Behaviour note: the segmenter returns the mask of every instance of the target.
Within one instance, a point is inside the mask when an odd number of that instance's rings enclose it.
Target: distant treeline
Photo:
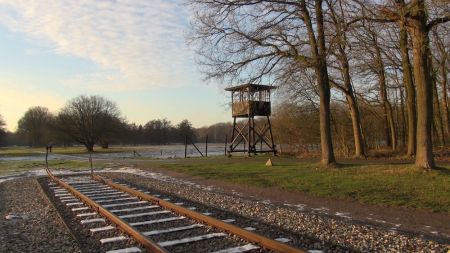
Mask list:
[[[219,123],[208,127],[194,128],[189,120],[185,119],[176,124],[164,118],[151,120],[142,126],[135,123],[129,123],[121,116],[117,107],[114,103],[102,97],[96,96],[80,96],[69,101],[65,107],[56,114],[51,113],[48,108],[38,106],[29,108],[18,122],[18,128],[16,132],[9,132],[4,129],[5,124],[0,115],[0,146],[7,146],[17,145],[24,146],[41,147],[49,145],[66,146],[82,144],[89,150],[93,149],[95,144],[107,149],[109,145],[157,145],[175,143],[184,143],[187,137],[189,142],[205,141],[208,134],[208,142],[224,142],[226,134],[231,130],[231,125],[226,123]]]
[[[61,146],[66,146],[83,144],[89,149],[90,142],[106,148],[110,145],[156,145],[176,143],[184,143],[186,136],[192,141],[199,143],[205,141],[207,135],[209,143],[224,143],[226,138],[231,141],[232,123],[217,123],[210,126],[194,128],[188,119],[175,124],[166,119],[158,119],[150,120],[144,125],[129,123],[118,114],[106,116],[104,110],[89,117],[77,117],[77,113],[69,120],[70,111],[65,109],[55,114],[50,113],[46,107],[31,107],[18,122],[18,130],[14,132],[7,132],[4,128],[4,121],[0,119],[0,146],[7,146],[15,145],[41,147],[50,144]],[[316,103],[307,103],[303,101],[284,102],[274,106],[271,119],[275,143],[279,152],[284,154],[288,153],[294,155],[320,155],[320,129],[319,108]],[[371,104],[365,103],[360,104],[361,122],[361,129],[363,133],[365,147],[369,150],[384,149],[389,146],[386,136],[385,122],[381,119],[385,116],[383,106],[377,106],[375,101]],[[354,148],[352,122],[346,103],[337,101],[330,104],[333,115],[331,119],[333,135],[334,150],[339,157],[352,157]],[[406,104],[398,103],[392,106],[397,135],[397,139],[400,150],[405,149],[407,144],[407,121],[405,116]],[[440,141],[439,135],[435,134],[433,140],[436,145],[446,145]],[[96,118],[97,123],[93,122],[81,122],[87,118]],[[94,96],[87,99],[103,100]],[[77,112],[90,110],[74,110]],[[77,131],[76,124],[81,130]],[[254,119],[258,123],[258,119]]]
[[[184,143],[187,135],[189,138],[188,142],[205,142],[208,134],[208,143],[221,143],[225,142],[226,135],[231,131],[232,124],[228,123],[219,123],[209,126],[198,128],[194,128],[188,120],[184,120],[178,124],[174,124],[166,119],[158,119],[150,121],[144,125],[132,123],[123,125],[123,127],[116,130],[117,134],[111,137],[107,144],[116,145],[157,145],[179,143]],[[64,133],[52,132],[43,131],[37,141],[33,141],[34,138],[28,134],[20,131],[12,132],[2,129],[0,132],[0,146],[12,146],[16,145],[20,146],[43,147],[49,144],[61,146],[70,146],[78,143],[69,139],[64,138]],[[96,143],[100,145],[103,143]]]

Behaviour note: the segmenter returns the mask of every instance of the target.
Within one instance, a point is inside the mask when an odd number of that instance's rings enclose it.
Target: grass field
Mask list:
[[[387,206],[400,206],[424,209],[441,212],[450,212],[450,168],[443,168],[439,170],[427,171],[415,168],[410,165],[360,165],[352,164],[340,165],[336,168],[329,169],[321,167],[314,163],[301,162],[296,159],[288,159],[276,158],[274,167],[268,167],[264,165],[267,158],[234,158],[230,159],[222,158],[195,159],[150,162],[145,166],[150,167],[154,166],[204,178],[260,187],[274,187],[291,191],[305,192],[315,196],[356,201]]]
[[[46,153],[46,149],[43,147],[34,148],[24,147],[11,148],[9,147],[7,148],[0,148],[0,156],[29,156],[41,154]],[[87,154],[88,152],[84,146],[78,146],[74,147],[52,147],[52,153],[61,154]],[[93,153],[126,153],[126,152],[130,153],[137,148],[135,147],[111,147],[107,149],[96,147]]]
[[[41,161],[0,161],[0,176],[14,172],[21,172],[29,170],[41,169],[45,169],[45,162]],[[84,169],[89,168],[89,163],[86,161],[81,161],[75,160],[71,161],[67,160],[63,161],[59,160],[53,160],[49,162],[49,167],[54,170],[63,169]],[[96,168],[101,168],[102,163],[97,162],[95,165]]]

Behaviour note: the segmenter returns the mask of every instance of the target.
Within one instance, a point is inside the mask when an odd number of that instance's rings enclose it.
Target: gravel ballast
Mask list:
[[[179,180],[162,175],[157,176],[152,172],[143,172],[138,175],[125,173],[104,173],[104,175],[112,179],[127,181],[131,184],[166,193],[182,199],[224,210],[285,229],[301,237],[309,238],[308,241],[317,241],[307,245],[307,250],[323,250],[323,252],[338,252],[353,251],[376,252],[446,252],[450,250],[448,245],[416,236],[354,223],[350,221],[336,219],[315,213],[303,212],[291,207],[281,206],[261,201],[255,201],[244,196],[239,196],[232,194],[226,194],[207,187],[190,183],[184,183]]]
[[[200,212],[212,212],[211,216],[221,219],[236,219],[235,224],[242,227],[246,226],[274,239],[289,239],[289,244],[309,250],[320,250],[316,252],[449,252],[448,241],[439,242],[422,237],[356,223],[350,220],[338,219],[324,215],[299,210],[294,207],[280,205],[247,197],[243,194],[231,194],[223,192],[213,187],[196,184],[153,172],[147,172],[134,169],[129,171],[138,174],[122,173],[127,170],[116,170],[112,169],[107,173],[101,174],[118,182],[122,182],[141,189],[147,189],[153,194],[162,194],[161,198],[170,198],[172,202],[179,202],[188,208],[194,208]],[[0,183],[0,252],[82,252],[58,213],[43,192],[38,182],[33,178],[22,178]],[[20,218],[11,220],[4,218],[9,214],[17,214]],[[78,237],[88,236],[80,232]]]
[[[40,186],[35,178],[22,178],[0,183],[0,252],[81,252],[75,240],[65,226],[57,211],[43,193]],[[16,217],[12,219],[6,219],[11,218],[11,214],[16,214]]]

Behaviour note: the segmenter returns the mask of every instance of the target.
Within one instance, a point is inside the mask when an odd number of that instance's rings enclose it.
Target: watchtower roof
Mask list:
[[[242,85],[230,87],[226,88],[225,91],[239,91],[244,90],[252,92],[258,91],[262,91],[274,89],[278,88],[275,86],[264,85],[254,84],[242,84]]]

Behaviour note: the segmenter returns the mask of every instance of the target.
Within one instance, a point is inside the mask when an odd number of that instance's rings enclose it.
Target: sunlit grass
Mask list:
[[[46,166],[44,161],[0,161],[0,175],[4,175],[18,172],[22,172],[27,171],[39,169],[44,169]],[[66,169],[86,169],[91,167],[87,161],[73,160],[50,160],[49,163],[49,168],[53,170]],[[102,168],[104,163],[100,161],[95,163],[95,168]]]
[[[389,206],[400,206],[425,209],[442,212],[450,212],[450,168],[443,168],[439,170],[426,171],[407,165],[340,165],[336,168],[324,168],[313,163],[304,163],[290,159],[275,159],[275,166],[271,167],[264,166],[266,158],[254,158],[250,159],[240,158],[214,158],[212,159],[194,159],[178,160],[152,165],[163,168],[204,178],[260,187],[274,187],[291,191],[305,192],[315,196],[328,197],[336,199],[355,200],[361,202]]]
[[[30,156],[44,154],[46,151],[45,147],[6,147],[0,148],[0,156]],[[73,147],[52,147],[52,153],[59,154],[87,154],[89,153],[84,146],[75,146]],[[137,149],[134,147],[112,147],[105,149],[98,147],[94,147],[94,153],[123,153],[132,152]]]

